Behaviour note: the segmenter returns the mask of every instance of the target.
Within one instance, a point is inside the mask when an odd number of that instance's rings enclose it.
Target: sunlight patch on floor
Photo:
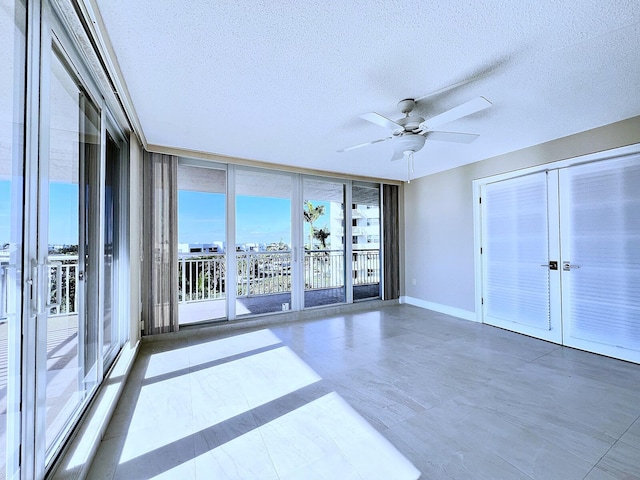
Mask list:
[[[332,392],[227,443],[196,457],[196,473],[222,479],[245,479],[250,478],[273,479],[382,479],[418,479],[420,472],[336,393]]]
[[[140,365],[145,367],[137,383],[129,383],[128,404],[120,414],[120,433],[113,432],[103,448],[112,452],[114,478],[139,478],[294,479],[417,479],[419,471],[322,380],[320,376],[268,329],[200,343],[196,337],[189,343],[150,345],[148,352],[142,354]]]

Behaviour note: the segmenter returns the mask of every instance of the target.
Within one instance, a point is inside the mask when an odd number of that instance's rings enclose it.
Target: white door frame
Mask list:
[[[474,251],[475,299],[476,321],[482,324],[484,316],[483,298],[484,294],[483,273],[483,261],[481,252],[482,242],[482,221],[481,192],[487,184],[545,171],[550,172],[570,167],[599,161],[629,157],[640,153],[640,143],[626,146],[555,162],[534,166],[528,168],[477,179],[472,182],[474,205],[473,209],[474,223]],[[560,285],[556,283],[555,287],[558,294],[551,294],[551,308],[561,312],[561,306]],[[559,222],[550,222],[549,227],[550,239],[553,234],[559,240]],[[559,194],[556,186],[556,190],[549,193],[555,195],[559,209]],[[559,274],[550,276],[552,278],[557,277],[554,282],[560,282]],[[549,287],[554,288],[552,283]]]

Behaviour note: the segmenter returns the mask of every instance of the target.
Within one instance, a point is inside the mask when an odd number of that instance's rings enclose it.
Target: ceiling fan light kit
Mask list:
[[[375,112],[367,113],[359,116],[370,122],[392,131],[392,135],[388,137],[345,148],[337,152],[344,152],[373,144],[391,140],[394,144],[394,154],[390,160],[394,161],[407,157],[411,161],[414,153],[423,148],[426,140],[432,140],[468,144],[475,140],[479,135],[466,133],[436,131],[432,129],[491,107],[492,103],[484,97],[478,97],[426,120],[417,114],[412,114],[418,101],[431,95],[421,97],[417,100],[409,98],[398,102],[398,107],[405,116],[397,121],[392,120]]]
[[[410,135],[403,135],[399,137],[394,141],[395,145],[395,152],[391,160],[394,161],[402,159],[404,155],[410,152],[416,152],[420,150],[424,145],[426,138],[425,136],[416,134],[412,134]]]

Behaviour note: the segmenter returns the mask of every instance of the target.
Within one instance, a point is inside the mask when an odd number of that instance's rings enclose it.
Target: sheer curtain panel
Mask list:
[[[178,313],[177,244],[177,168],[178,160],[176,156],[145,152],[143,180],[144,184],[144,197],[143,240],[144,244],[143,273],[144,282],[142,290],[143,302],[142,316],[143,320],[143,336],[178,331]]]

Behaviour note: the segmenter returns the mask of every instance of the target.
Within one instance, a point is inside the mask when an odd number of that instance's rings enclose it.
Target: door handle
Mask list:
[[[569,271],[572,269],[577,269],[581,267],[577,265],[572,265],[569,261],[565,261],[564,263],[563,261],[563,271]]]
[[[556,261],[550,261],[548,262],[550,263],[539,265],[543,267],[547,267],[551,270],[558,270],[558,262]]]

